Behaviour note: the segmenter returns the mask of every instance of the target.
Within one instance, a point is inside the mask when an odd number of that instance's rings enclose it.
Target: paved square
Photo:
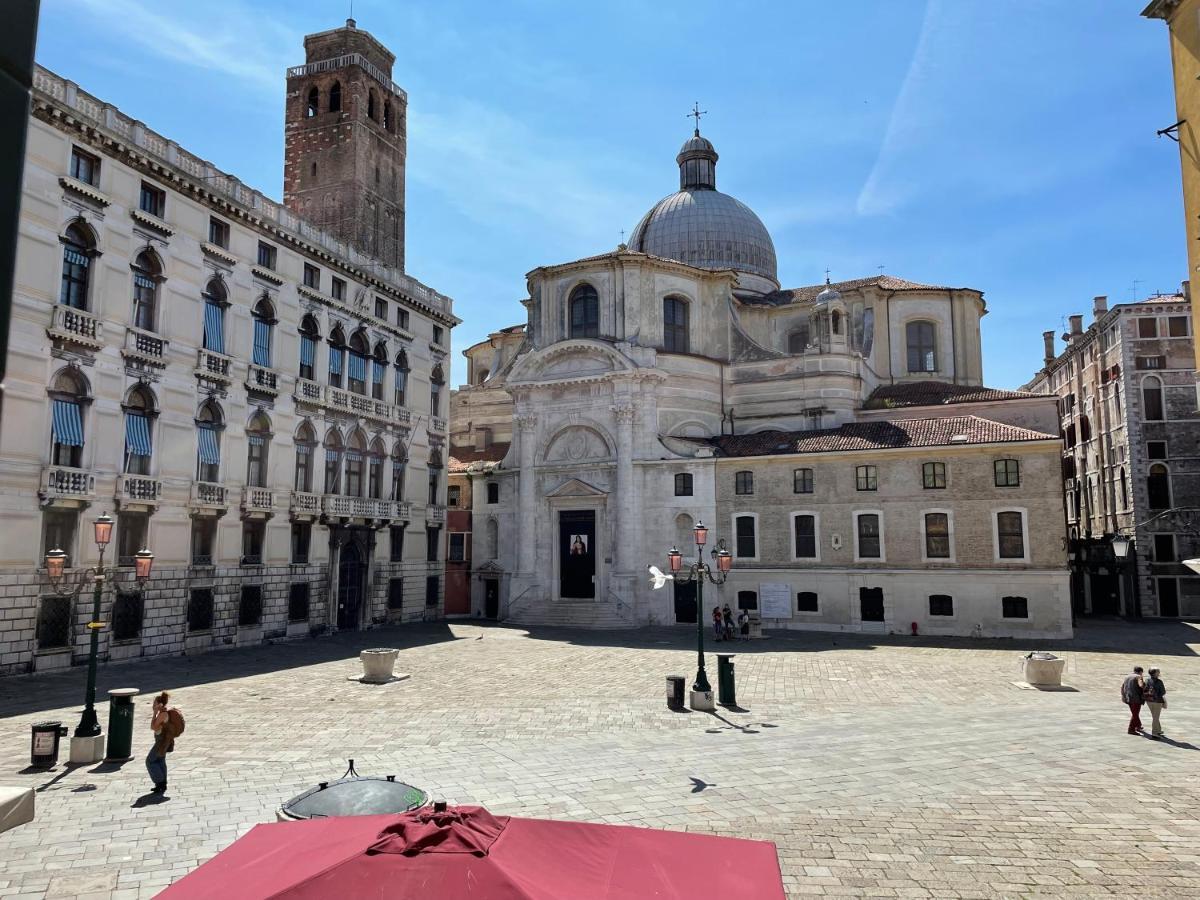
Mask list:
[[[171,689],[189,724],[171,760],[170,801],[145,805],[148,697],[139,698],[134,760],[124,763],[28,772],[29,724],[53,717],[75,726],[85,672],[0,680],[0,781],[39,787],[37,821],[0,836],[0,897],[148,897],[220,850],[257,822],[272,821],[277,805],[318,781],[339,777],[351,756],[362,774],[394,774],[453,802],[479,802],[496,813],[593,820],[775,840],[789,896],[973,897],[1078,896],[1200,897],[1200,756],[1200,630],[1186,624],[1088,624],[1073,641],[1040,644],[1068,657],[1066,680],[1077,692],[1019,690],[1019,653],[1034,645],[949,639],[787,633],[735,647],[740,711],[672,713],[665,708],[665,675],[694,672],[694,634],[686,629],[604,633],[452,623],[399,628],[271,647],[109,666],[101,671],[101,688]],[[1119,679],[1133,662],[1162,665],[1171,703],[1163,721],[1175,744],[1128,736],[1118,694]],[[397,667],[412,679],[371,687],[346,680],[360,671],[356,651],[369,645],[402,647]]]

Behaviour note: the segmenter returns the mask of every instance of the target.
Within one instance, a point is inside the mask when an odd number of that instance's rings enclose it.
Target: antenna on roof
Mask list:
[[[1145,281],[1141,279],[1133,279],[1131,286],[1131,299],[1135,301],[1137,300],[1137,292],[1138,286]]]

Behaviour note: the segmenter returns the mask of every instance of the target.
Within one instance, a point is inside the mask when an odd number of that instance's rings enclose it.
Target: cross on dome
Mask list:
[[[699,108],[698,101],[696,101],[691,112],[686,115],[695,119],[695,124],[694,135],[698,137],[700,133],[699,131],[700,117],[708,113],[705,111],[700,111]]]

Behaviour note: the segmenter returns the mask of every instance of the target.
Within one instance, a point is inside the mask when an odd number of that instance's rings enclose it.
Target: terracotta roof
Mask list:
[[[848,423],[836,429],[785,432],[775,431],[697,439],[715,447],[725,456],[745,456],[896,449],[911,447],[931,447],[1027,441],[1058,440],[1056,436],[973,416]]]
[[[867,409],[881,409],[1011,400],[1041,396],[1028,392],[989,388],[981,386],[966,386],[937,381],[924,381],[884,386],[875,389],[863,405]]]
[[[873,286],[886,291],[921,291],[925,290],[942,291],[961,289],[951,287],[918,283],[886,275],[881,275],[833,283],[829,285],[823,283],[776,291],[758,298],[743,299],[743,302],[777,305],[814,300],[818,294],[828,286],[842,292]]]
[[[448,472],[453,473],[465,473],[471,464],[478,462],[497,464],[505,457],[510,446],[510,442],[497,442],[482,450],[477,450],[472,447],[452,447],[448,461]]]

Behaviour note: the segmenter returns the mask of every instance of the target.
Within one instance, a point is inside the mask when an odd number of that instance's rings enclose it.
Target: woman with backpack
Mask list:
[[[163,690],[154,700],[150,726],[155,736],[155,741],[146,758],[146,766],[154,787],[151,793],[164,794],[167,789],[167,775],[166,754],[174,750],[174,739],[184,731],[184,721],[182,715],[176,708],[169,706],[169,693]]]

